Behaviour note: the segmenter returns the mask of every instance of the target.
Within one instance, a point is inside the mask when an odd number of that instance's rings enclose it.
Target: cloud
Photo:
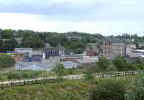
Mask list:
[[[41,31],[55,31],[59,32],[74,31],[78,31],[94,33],[100,32],[101,33],[105,33],[110,34],[108,33],[123,32],[140,32],[144,31],[143,26],[144,28],[144,13],[143,9],[144,9],[143,5],[144,1],[142,0],[0,0],[0,27],[3,28],[24,29],[29,29]]]

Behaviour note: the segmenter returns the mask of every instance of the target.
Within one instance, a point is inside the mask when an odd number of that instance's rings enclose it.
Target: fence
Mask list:
[[[43,77],[39,78],[26,80],[22,80],[10,81],[0,82],[0,87],[1,89],[10,87],[19,86],[29,85],[36,84],[42,84],[46,83],[55,82],[55,80],[58,78],[54,77]],[[133,71],[128,71],[126,72],[121,72],[105,73],[97,73],[96,72],[95,77],[100,80],[108,78],[113,78],[119,80],[123,79],[126,80],[134,80],[136,75],[140,73],[141,72]],[[84,74],[80,74],[82,75],[70,75],[62,77],[65,79],[71,79],[69,80],[76,79],[82,79],[84,78]]]

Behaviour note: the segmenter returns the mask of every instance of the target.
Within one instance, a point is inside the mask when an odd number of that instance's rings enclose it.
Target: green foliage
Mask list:
[[[99,60],[96,65],[97,65],[98,68],[102,71],[106,71],[107,68],[110,67],[111,63],[110,60],[109,60],[104,57],[100,57]]]
[[[22,43],[23,47],[30,48],[43,48],[44,46],[44,42],[40,39],[41,38],[36,35],[32,35],[34,34],[30,35],[26,35],[25,37],[23,37]]]
[[[0,58],[0,68],[4,68],[13,67],[14,66],[16,62],[15,61],[11,56],[5,55],[1,55]]]
[[[118,70],[119,71],[125,71],[130,70],[134,70],[135,68],[132,64],[128,63],[128,62],[124,57],[120,56],[119,56],[117,57],[113,60],[114,67],[115,66]]]
[[[28,30],[12,30],[9,29],[5,30],[0,30],[0,34],[2,39],[9,39],[22,38],[22,43],[21,43],[17,45],[14,46],[17,47],[26,47],[39,48],[43,48],[45,45],[45,43],[49,43],[52,47],[55,47],[59,45],[60,44],[67,49],[74,52],[75,53],[82,53],[86,47],[86,44],[89,43],[94,43],[98,41],[102,41],[102,40],[104,37],[102,35],[98,34],[91,34],[79,32],[73,32],[61,33],[61,34],[54,32],[36,32]],[[69,37],[74,37],[72,36],[77,37],[74,39],[69,39]],[[1,45],[1,40],[0,42],[0,47]]]
[[[94,79],[94,75],[90,72],[86,72],[84,75],[84,79],[88,81],[93,80]]]
[[[90,95],[90,100],[124,100],[125,91],[125,87],[122,81],[107,80],[105,80],[97,84],[96,88],[91,90]]]
[[[12,39],[14,36],[14,31],[10,29],[6,29],[2,31],[1,32],[1,37],[4,39]]]
[[[144,59],[139,58],[137,59],[133,62],[133,64],[136,68],[140,70],[144,70]]]
[[[53,72],[55,72],[57,76],[63,76],[64,74],[64,69],[65,69],[63,64],[58,64],[54,67]]]
[[[142,72],[142,74],[137,77],[137,78],[128,88],[127,95],[126,93],[127,100],[144,100],[144,75]]]
[[[9,49],[14,50],[14,48],[16,48],[18,44],[16,40],[14,39],[8,39],[10,40],[3,41],[2,44],[1,48],[11,50]]]
[[[65,69],[63,64],[57,64],[53,69],[52,71],[55,72],[55,73],[57,77],[57,81],[59,82],[63,80],[64,73]]]
[[[88,84],[81,81],[77,81],[74,80],[70,81],[64,81],[60,83],[49,83],[38,85],[21,86],[9,88],[6,88],[0,91],[0,100],[88,100],[87,91],[88,93]]]
[[[11,79],[9,80],[14,79],[27,79],[40,77],[38,76],[43,72],[39,71],[29,71],[31,70],[27,71],[28,70],[24,71],[20,71],[12,72],[7,73],[8,79]]]

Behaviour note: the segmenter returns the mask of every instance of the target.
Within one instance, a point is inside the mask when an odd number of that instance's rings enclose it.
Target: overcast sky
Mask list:
[[[101,33],[104,35],[114,34],[116,33],[118,34],[126,32],[129,33],[138,33],[142,35],[144,34],[144,8],[143,3],[144,5],[144,0],[0,0],[0,28],[5,29],[26,29],[38,31],[62,32],[75,31],[83,32],[96,33]]]

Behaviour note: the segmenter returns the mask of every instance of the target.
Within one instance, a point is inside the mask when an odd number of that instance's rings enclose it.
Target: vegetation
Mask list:
[[[96,63],[98,68],[99,68],[100,71],[106,71],[107,68],[110,67],[111,64],[110,60],[109,60],[104,57],[100,57],[98,62]]]
[[[122,81],[110,80],[105,80],[101,82],[99,82],[96,86],[96,88],[91,91],[90,96],[90,100],[124,100],[125,96],[124,98],[125,94],[125,87],[123,82]]]
[[[119,70],[117,71],[124,71],[131,70],[135,70],[132,65],[133,64],[128,63],[128,62],[124,57],[120,56],[121,57],[116,57],[113,61],[114,66]]]
[[[0,100],[125,100],[126,90],[125,84],[126,86],[130,83],[129,82],[120,80],[121,81],[111,80],[96,81],[92,83],[82,80],[64,80],[64,81],[59,83],[55,82],[51,83],[47,83],[43,84],[43,83],[35,85],[30,85],[20,86],[9,88],[4,88],[4,89],[0,91]]]
[[[25,79],[29,79],[43,77],[54,76],[54,74],[46,71],[36,71],[28,70],[25,70],[21,71],[17,71],[2,73],[0,73],[0,81],[14,80]]]
[[[88,84],[82,81],[74,80],[70,81],[64,81],[60,83],[50,83],[38,85],[23,86],[10,88],[7,88],[0,91],[0,100],[88,100]]]
[[[6,68],[13,67],[14,66],[16,62],[15,61],[11,56],[5,55],[1,55],[0,58],[0,68]]]
[[[105,72],[120,71],[131,71],[136,70],[134,71],[139,70],[143,70],[144,68],[144,60],[139,58],[137,59],[130,60],[125,58],[126,57],[119,56],[117,57],[112,60],[106,59],[105,57],[101,57],[98,62],[92,64],[86,65],[83,66],[85,70],[82,71],[85,72],[90,72],[94,73],[99,72]]]
[[[142,73],[142,75],[141,73],[133,83],[129,85],[126,96],[127,96],[127,100],[144,100],[144,73]]]
[[[1,50],[5,49],[6,47],[7,49],[10,48],[23,47],[38,48],[42,48],[44,47],[46,43],[48,43],[53,47],[55,47],[59,45],[59,44],[66,48],[68,50],[77,53],[82,53],[86,47],[86,44],[89,43],[95,43],[95,42],[103,40],[105,38],[102,35],[98,34],[92,34],[77,32],[73,32],[61,33],[61,34],[54,32],[36,32],[28,30],[19,30],[17,31],[9,29],[5,29],[7,30],[0,30],[1,41],[0,42]],[[33,38],[34,37],[36,38]],[[55,41],[56,40],[58,41]]]

